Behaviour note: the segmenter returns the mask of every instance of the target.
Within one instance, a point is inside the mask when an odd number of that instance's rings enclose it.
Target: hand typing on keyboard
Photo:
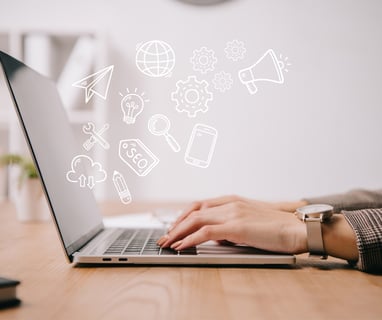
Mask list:
[[[125,229],[118,237],[108,248],[103,254],[110,255],[171,255],[196,254],[195,248],[188,249],[183,251],[178,251],[171,248],[161,248],[157,243],[158,239],[165,233],[165,229]]]
[[[227,196],[194,203],[177,219],[167,234],[159,239],[158,243],[162,248],[170,247],[176,250],[183,250],[191,246],[195,246],[209,240],[226,241],[236,244],[241,244],[269,251],[281,252],[295,254],[308,252],[306,227],[304,222],[297,218],[294,214],[297,208],[307,205],[306,201],[271,203],[248,199],[236,196]],[[343,214],[336,214],[331,221],[323,226],[323,242],[328,255],[352,261],[357,261],[359,256],[354,231]]]
[[[294,209],[292,203],[269,203],[232,196],[228,196],[194,203],[188,207],[170,228],[167,234],[159,239],[158,244],[164,248],[170,247],[175,250],[183,250],[210,240],[227,241],[237,244],[243,244],[265,250],[289,253],[301,253],[307,251],[306,229],[304,223],[295,217],[288,209]]]

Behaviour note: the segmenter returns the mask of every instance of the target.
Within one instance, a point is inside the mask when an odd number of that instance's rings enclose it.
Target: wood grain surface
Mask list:
[[[52,222],[20,223],[17,219],[13,206],[9,203],[1,203],[0,208],[0,275],[20,280],[21,284],[18,288],[18,295],[22,302],[20,307],[0,311],[0,319],[37,319],[41,320],[46,319],[172,319],[177,320],[230,319],[382,319],[382,276],[366,274],[351,268],[345,261],[331,258],[327,261],[309,261],[305,255],[298,256],[297,265],[289,267],[234,267],[153,267],[147,266],[135,267],[75,267],[67,262]],[[149,210],[158,206],[176,208],[180,204],[135,204],[131,206],[122,206],[116,203],[105,203],[101,207],[105,214],[116,214]]]

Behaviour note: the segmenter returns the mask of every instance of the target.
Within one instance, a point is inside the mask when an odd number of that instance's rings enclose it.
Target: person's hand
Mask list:
[[[274,204],[242,198],[234,196],[229,196],[195,203],[190,206],[177,220],[169,231],[167,235],[158,240],[158,244],[162,247],[170,247],[176,250],[182,250],[188,247],[197,245],[206,241],[211,240],[221,241],[224,240],[237,244],[242,244],[266,250],[279,252],[294,253],[301,253],[307,251],[306,229],[305,224],[290,213],[276,209]]]
[[[235,202],[244,202],[255,206],[260,208],[261,207],[282,211],[291,212],[295,212],[297,208],[307,205],[306,201],[284,202],[267,202],[245,198],[234,195],[229,195],[231,196],[226,196],[194,202],[186,208],[183,212],[172,225],[170,228],[170,230],[176,226],[182,221],[195,211],[201,210],[209,208],[216,207]]]
[[[188,247],[197,245],[209,240],[215,240],[219,242],[227,241],[236,244],[243,244],[270,251],[293,253],[300,253],[307,252],[307,237],[305,223],[298,219],[292,213],[299,207],[306,205],[306,201],[270,203],[233,196],[228,196],[192,203],[170,228],[168,234],[157,241],[161,247],[171,247],[176,250],[182,250]],[[327,223],[323,224],[322,231],[325,250],[331,256],[353,261],[358,261],[358,250],[354,232],[342,214],[337,214]]]

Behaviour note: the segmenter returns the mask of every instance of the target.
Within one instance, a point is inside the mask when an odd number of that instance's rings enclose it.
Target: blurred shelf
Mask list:
[[[32,68],[47,76],[56,82],[58,88],[65,88],[60,94],[70,98],[63,101],[64,105],[72,107],[66,109],[69,121],[74,126],[82,125],[88,122],[97,122],[105,118],[106,102],[102,101],[92,102],[84,105],[83,92],[77,89],[73,89],[71,84],[73,80],[95,72],[106,65],[107,57],[107,52],[105,36],[97,31],[59,30],[0,30],[0,49],[23,61]],[[0,142],[4,152],[21,153],[28,152],[24,136],[13,116],[15,112],[0,98]],[[16,197],[17,184],[9,180],[8,189],[12,198]],[[98,159],[106,158],[105,150],[99,148],[94,153],[94,157]],[[102,199],[105,191],[102,187],[96,191],[96,197]],[[0,92],[1,98],[8,92],[0,82]],[[62,75],[65,68],[68,73],[66,78]]]

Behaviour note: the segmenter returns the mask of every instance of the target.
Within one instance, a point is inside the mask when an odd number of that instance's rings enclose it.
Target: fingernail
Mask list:
[[[160,246],[161,245],[168,240],[169,236],[168,234],[164,235],[157,241],[157,244]]]
[[[172,250],[173,249],[177,249],[175,248],[179,246],[182,244],[182,240],[180,240],[176,242],[171,245]]]

